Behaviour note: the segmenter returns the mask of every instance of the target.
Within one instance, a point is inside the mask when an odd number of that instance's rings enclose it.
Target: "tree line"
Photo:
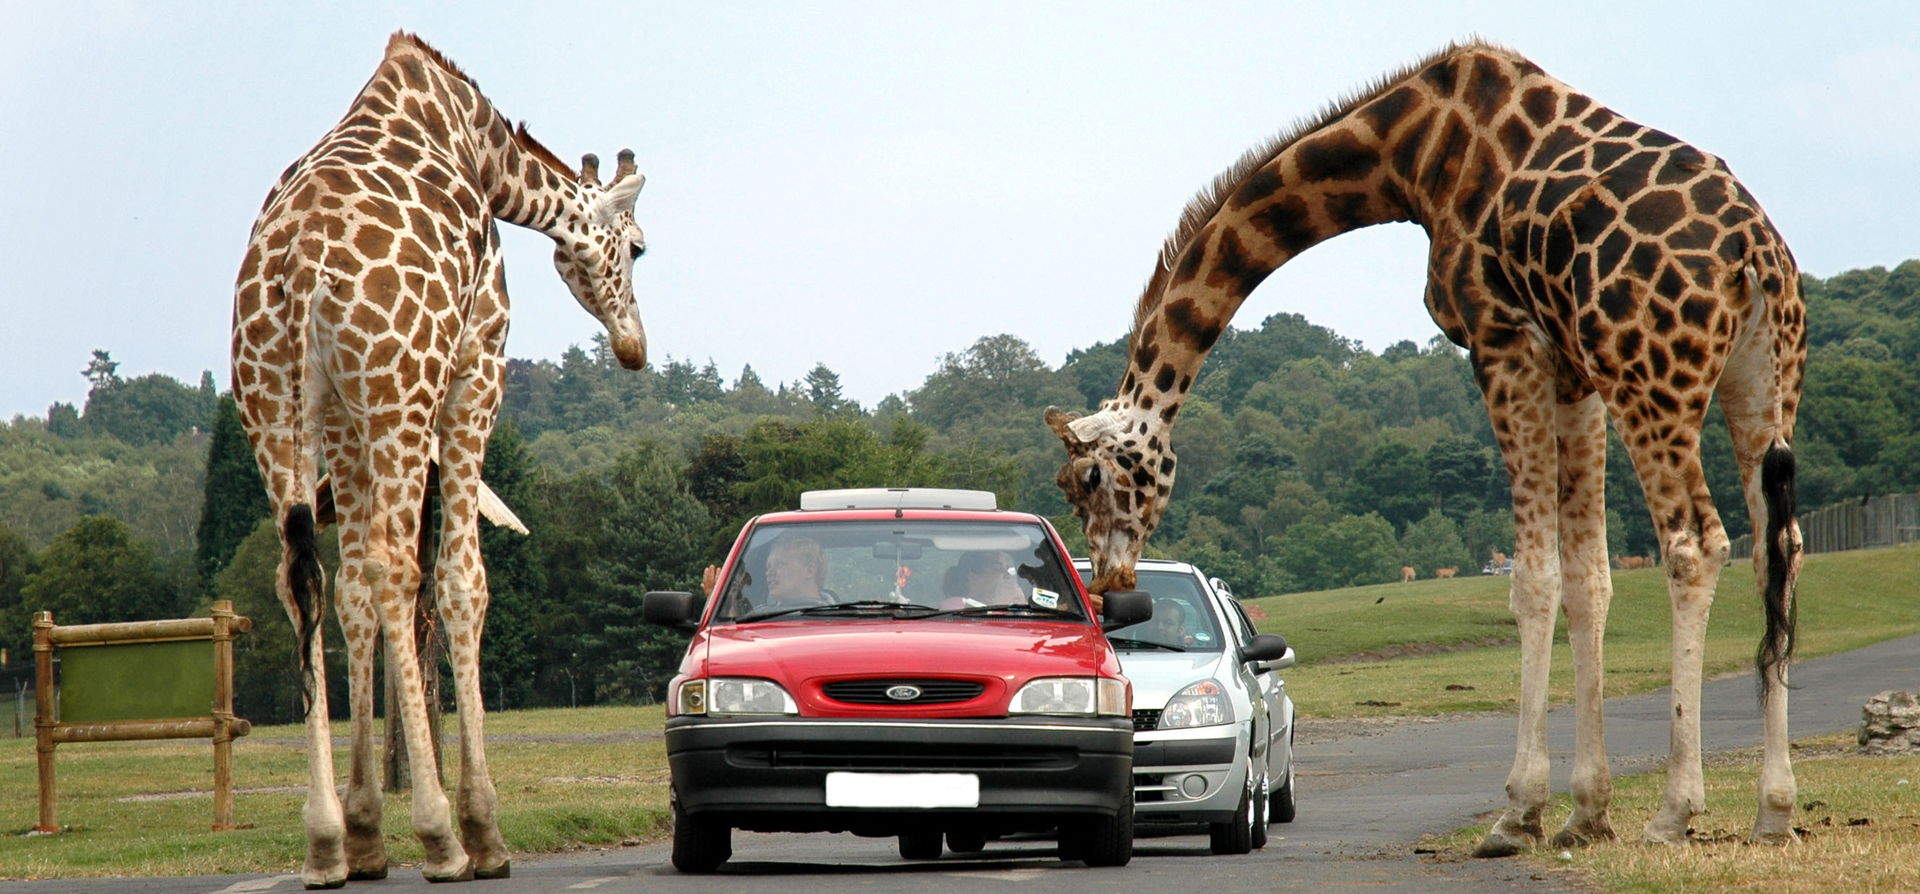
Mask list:
[[[1047,405],[1087,409],[1110,396],[1125,367],[1125,334],[1073,352],[1056,368],[1017,336],[999,333],[945,357],[919,385],[866,407],[843,396],[837,375],[823,362],[797,382],[766,384],[749,365],[728,381],[714,365],[672,358],[640,372],[621,370],[601,338],[554,361],[511,359],[501,423],[489,448],[485,478],[531,528],[531,536],[482,526],[492,600],[483,648],[483,686],[491,708],[626,702],[658,696],[685,640],[639,620],[640,597],[649,589],[697,589],[701,568],[722,558],[740,524],[756,513],[795,506],[801,490],[830,487],[923,485],[994,490],[1003,505],[1047,514],[1076,547],[1080,535],[1052,481],[1063,452],[1040,418]],[[1441,339],[1393,344],[1377,354],[1296,314],[1280,313],[1222,336],[1189,397],[1176,438],[1180,469],[1173,501],[1148,551],[1193,561],[1252,596],[1398,580],[1402,566],[1475,573],[1497,552],[1511,552],[1512,526],[1506,472],[1464,354]],[[49,609],[62,624],[182,616],[224,597],[257,621],[239,657],[241,713],[261,722],[298,716],[290,631],[271,588],[279,551],[255,468],[232,403],[206,374],[194,387],[160,375],[123,379],[107,351],[96,351],[85,372],[93,385],[83,408],[60,404],[0,427],[0,642],[14,671],[30,659],[30,614]],[[1810,353],[1796,441],[1802,507],[1920,487],[1920,259],[1805,280]],[[1658,545],[1624,450],[1609,439],[1608,544],[1615,555],[1655,555]],[[1734,536],[1748,529],[1727,434],[1715,408],[1704,438],[1708,479]]]

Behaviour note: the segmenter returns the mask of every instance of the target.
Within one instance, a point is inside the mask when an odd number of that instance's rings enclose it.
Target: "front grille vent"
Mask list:
[[[826,684],[821,689],[827,697],[843,703],[867,705],[921,705],[963,702],[979,696],[984,691],[984,685],[976,681],[936,679],[880,679],[840,681]],[[918,696],[906,699],[891,697],[888,691],[899,691],[902,686],[918,690]]]
[[[1132,714],[1133,726],[1134,731],[1149,731],[1157,728],[1162,712],[1158,709],[1135,709]]]

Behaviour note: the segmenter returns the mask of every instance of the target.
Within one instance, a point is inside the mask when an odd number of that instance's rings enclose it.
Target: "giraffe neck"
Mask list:
[[[1207,355],[1240,306],[1259,283],[1294,256],[1333,236],[1382,223],[1412,221],[1427,230],[1469,231],[1483,215],[1513,160],[1483,135],[1525,79],[1555,84],[1526,60],[1489,47],[1469,46],[1437,54],[1329,113],[1323,120],[1250,153],[1189,206],[1179,231],[1170,239],[1139,303],[1129,345],[1129,367],[1107,408],[1158,431],[1169,428]],[[1507,89],[1489,92],[1485,83],[1502,79]],[[1499,109],[1475,97],[1499,95]]]
[[[585,191],[568,166],[526,132],[524,125],[517,129],[482,94],[477,85],[435,50],[409,38],[398,36],[389,45],[387,59],[361,94],[355,110],[372,115],[403,144],[421,145],[427,154],[438,151],[458,160],[459,175],[469,178],[485,199],[492,217],[554,236],[590,211]],[[399,158],[398,163],[418,166],[419,159]],[[464,213],[478,214],[481,209],[463,208]]]

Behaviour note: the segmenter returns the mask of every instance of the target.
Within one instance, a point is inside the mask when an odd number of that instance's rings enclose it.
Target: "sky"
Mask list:
[[[1189,198],[1249,147],[1454,40],[1477,36],[1510,47],[1614,110],[1723,157],[1769,212],[1807,273],[1820,276],[1919,257],[1920,3],[1608,1],[1573,5],[1534,2],[966,3],[227,3],[0,0],[0,420],[44,415],[54,401],[84,405],[91,351],[109,350],[123,378],[161,372],[193,386],[205,370],[225,389],[233,281],[253,221],[274,179],[339,120],[398,28],[415,31],[463,68],[497,107],[566,160],[632,147],[649,182],[635,209],[649,243],[634,280],[653,360],[712,361],[730,386],[748,364],[765,383],[796,382],[824,362],[862,405],[910,390],[983,335],[1015,334],[1056,367],[1072,350],[1123,337],[1159,246]],[[1438,334],[1422,307],[1426,236],[1411,224],[1350,232],[1309,251],[1266,280],[1234,322],[1249,329],[1274,312],[1296,312],[1373,350]],[[553,273],[546,236],[503,225],[513,317],[509,356],[553,360],[602,331]]]

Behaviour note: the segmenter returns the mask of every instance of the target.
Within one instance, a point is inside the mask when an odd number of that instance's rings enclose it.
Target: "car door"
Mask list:
[[[1263,674],[1257,674],[1258,664],[1235,661],[1234,673],[1238,684],[1246,694],[1252,714],[1251,751],[1262,761],[1271,761],[1272,724],[1275,718],[1264,689]],[[1214,586],[1210,580],[1204,583],[1203,590],[1208,596],[1212,608],[1236,655],[1250,643],[1254,631],[1232,608],[1234,600]]]
[[[1264,707],[1258,712],[1269,721],[1262,733],[1270,773],[1278,774],[1285,768],[1272,766],[1280,736],[1286,735],[1288,731],[1280,726],[1288,721],[1284,713],[1284,683],[1278,671],[1265,669],[1261,662],[1245,666],[1252,681],[1251,693]],[[1237,599],[1227,596],[1221,600],[1226,604],[1231,625],[1243,642],[1249,641],[1257,633],[1257,629]]]

